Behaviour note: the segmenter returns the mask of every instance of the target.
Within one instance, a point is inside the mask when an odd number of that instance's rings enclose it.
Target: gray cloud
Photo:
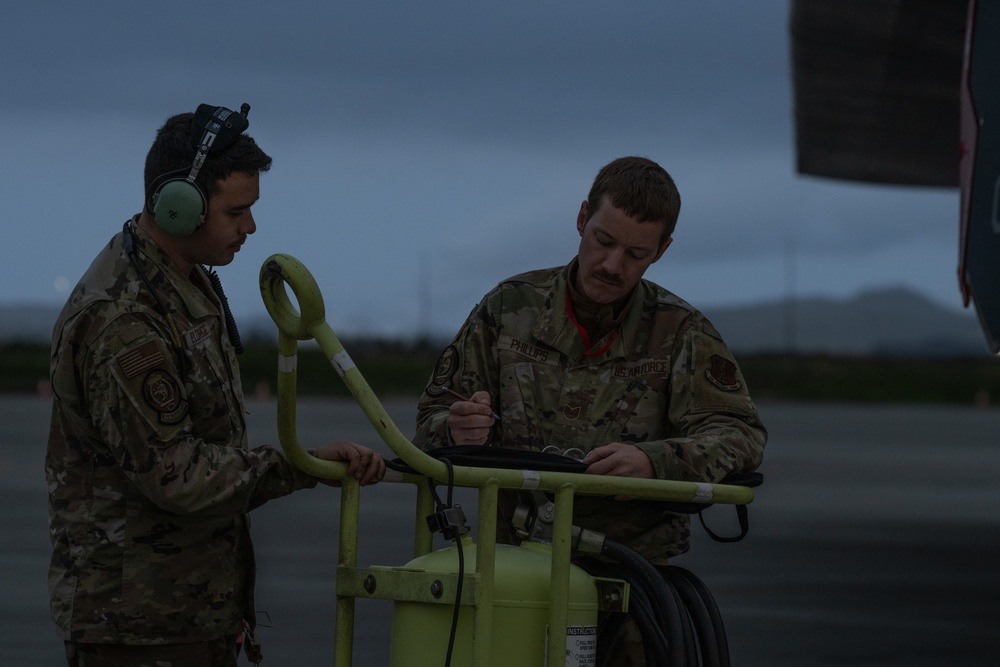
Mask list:
[[[458,3],[339,2],[207,4],[188,0],[164,6],[131,2],[23,3],[0,25],[0,55],[11,65],[0,70],[0,123],[5,159],[0,166],[0,195],[15,226],[12,270],[26,278],[0,289],[0,301],[60,300],[52,285],[59,275],[75,281],[98,248],[141,203],[141,161],[156,129],[167,116],[206,101],[233,106],[251,102],[251,132],[275,158],[275,168],[263,179],[258,232],[222,275],[237,313],[260,310],[255,273],[273,251],[301,255],[350,327],[383,331],[410,331],[420,319],[421,289],[431,293],[435,324],[445,331],[453,329],[485,290],[510,273],[569,260],[576,248],[574,214],[599,166],[621,154],[643,154],[661,162],[676,178],[685,201],[676,244],[652,274],[693,302],[771,298],[783,291],[781,264],[789,238],[819,278],[802,271],[802,285],[828,291],[900,282],[953,301],[953,282],[906,264],[906,251],[922,265],[954,263],[958,201],[954,192],[858,186],[795,176],[787,33],[788,3],[638,1],[611,8],[605,3],[516,2],[484,7]]]

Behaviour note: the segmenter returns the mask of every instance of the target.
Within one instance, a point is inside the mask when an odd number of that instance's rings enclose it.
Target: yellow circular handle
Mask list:
[[[319,325],[325,323],[325,307],[320,290],[314,278],[305,266],[294,258],[286,254],[275,254],[268,258],[261,267],[259,282],[263,301],[268,312],[282,332],[298,340],[308,340],[314,337],[313,330]],[[285,282],[291,287],[299,306],[298,310],[293,306],[284,287]]]

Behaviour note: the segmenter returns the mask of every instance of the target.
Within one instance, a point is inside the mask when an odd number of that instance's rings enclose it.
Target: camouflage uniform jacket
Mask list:
[[[252,609],[254,565],[247,512],[266,501],[317,484],[271,447],[248,450],[241,381],[233,347],[228,339],[220,304],[200,267],[189,278],[180,274],[154,242],[132,222],[137,258],[175,323],[186,362],[183,376],[168,324],[123,248],[123,234],[116,235],[97,257],[70,296],[54,328],[51,363],[53,410],[45,464],[49,495],[49,524],[53,550],[49,573],[50,603],[60,637],[84,643],[152,644],[196,642],[236,633]]]
[[[591,346],[602,353],[586,355],[581,334],[567,313],[568,267],[526,273],[506,280],[485,296],[468,318],[453,343],[444,350],[419,405],[415,443],[426,450],[451,443],[447,427],[448,405],[455,400],[442,390],[445,386],[467,395],[483,389],[490,393],[502,420],[493,427],[489,444],[538,451],[545,447],[590,449],[614,442],[632,443],[648,455],[658,479],[717,482],[732,473],[752,471],[761,463],[766,433],[736,362],[716,330],[703,315],[675,295],[645,279],[638,284],[619,327]],[[574,523],[600,532],[635,549],[653,563],[687,550],[690,535],[689,516],[666,511],[662,503],[642,500],[616,501],[580,496],[574,504]]]

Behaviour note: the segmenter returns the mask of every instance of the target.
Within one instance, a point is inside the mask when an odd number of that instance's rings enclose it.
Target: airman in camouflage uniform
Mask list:
[[[416,442],[424,450],[452,444],[481,444],[531,450],[581,450],[591,473],[716,483],[732,473],[753,471],[761,462],[766,435],[740,369],[718,332],[700,312],[667,290],[641,277],[669,246],[680,203],[673,181],[656,163],[640,158],[623,158],[603,167],[578,215],[577,226],[582,239],[577,257],[568,266],[525,273],[503,281],[476,306],[451,345],[445,349],[419,403]],[[581,496],[574,502],[574,524],[595,530],[638,551],[650,562],[661,565],[689,547],[689,516],[664,510],[660,502],[641,500],[614,500]],[[458,402],[445,389],[451,389],[472,399]],[[495,408],[499,422],[489,416]]]
[[[628,443],[648,456],[657,479],[717,482],[731,473],[755,468],[760,462],[765,435],[739,369],[720,336],[705,317],[670,292],[644,279],[636,287],[616,329],[595,345],[608,348],[599,355],[586,357],[582,338],[566,314],[567,300],[572,292],[568,278],[577,267],[575,259],[569,266],[526,273],[504,281],[480,302],[453,343],[445,350],[420,403],[417,441],[425,448],[449,444],[448,419],[452,397],[442,390],[447,386],[467,395],[484,389],[498,399],[500,421],[491,426],[490,445],[539,451],[550,446],[562,452],[576,447],[585,454],[608,443]],[[663,511],[661,502],[637,500],[618,503],[610,511],[606,500],[582,496],[575,501],[577,523],[599,531],[638,550],[651,562],[665,564],[667,557],[687,550],[689,516]]]
[[[53,410],[46,460],[53,551],[49,574],[52,613],[60,636],[67,642],[68,664],[235,665],[236,638],[253,620],[254,563],[247,512],[270,500],[317,484],[318,480],[298,470],[274,447],[249,449],[239,368],[223,315],[224,306],[200,263],[227,264],[255,225],[249,207],[257,200],[259,171],[268,169],[271,160],[246,135],[240,135],[231,165],[216,166],[219,180],[205,185],[211,194],[204,222],[189,238],[173,238],[161,231],[148,210],[134,217],[101,251],[72,293],[55,326],[51,362]],[[376,454],[352,443],[336,443],[316,451],[323,458],[348,460],[365,483],[381,477],[384,465]],[[154,147],[193,133],[191,113],[171,118],[157,136]],[[194,150],[185,150],[175,159],[190,164]],[[150,157],[147,162],[147,197],[150,183]]]

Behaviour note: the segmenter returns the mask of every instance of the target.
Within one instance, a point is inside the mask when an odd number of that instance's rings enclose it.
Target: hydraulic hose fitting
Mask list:
[[[596,531],[581,528],[573,525],[571,535],[572,539],[572,543],[574,550],[585,553],[592,553],[599,554],[604,551],[605,535]]]

